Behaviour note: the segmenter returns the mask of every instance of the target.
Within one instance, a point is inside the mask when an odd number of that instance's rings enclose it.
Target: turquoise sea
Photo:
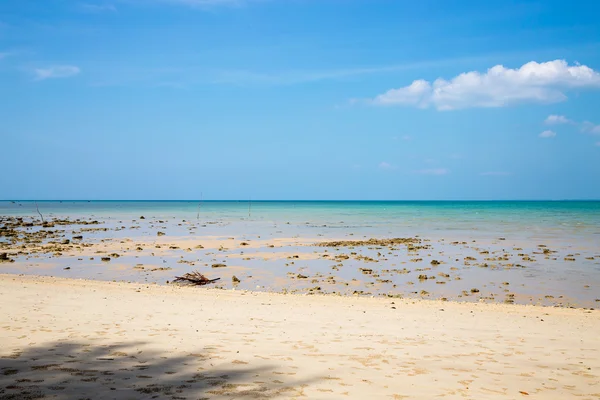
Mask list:
[[[354,229],[364,229],[370,233],[386,232],[390,229],[414,229],[416,233],[451,231],[499,233],[508,232],[519,234],[547,233],[585,235],[591,235],[600,241],[600,201],[253,201],[249,200],[239,201],[66,201],[38,201],[37,205],[42,213],[48,216],[79,218],[95,217],[116,219],[133,218],[146,214],[151,216],[224,221],[234,223],[242,221],[256,224],[273,222],[308,223],[334,226],[350,226]],[[0,201],[0,215],[15,216],[38,216],[34,201]]]
[[[422,219],[427,222],[431,219],[466,221],[522,221],[565,224],[600,223],[600,201],[265,201],[247,200],[225,201],[210,200],[166,201],[130,201],[46,200],[37,202],[39,209],[49,214],[64,216],[90,215],[115,216],[149,213],[166,216],[195,216],[199,209],[206,216],[229,218],[245,218],[249,215],[255,219],[301,218],[312,217],[327,220],[335,220],[341,217],[369,221]],[[37,215],[36,201],[0,201],[0,215]]]

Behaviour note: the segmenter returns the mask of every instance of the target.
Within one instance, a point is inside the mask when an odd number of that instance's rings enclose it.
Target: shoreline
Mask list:
[[[93,287],[98,286],[99,289],[109,289],[113,288],[158,291],[162,294],[171,295],[189,295],[198,296],[200,292],[205,292],[200,296],[211,295],[229,294],[233,296],[241,296],[248,295],[253,296],[307,298],[325,298],[346,299],[361,299],[357,301],[391,302],[390,301],[416,305],[431,304],[437,306],[453,305],[458,306],[464,305],[511,309],[523,307],[530,308],[593,311],[600,313],[600,309],[570,306],[516,303],[505,303],[464,300],[443,300],[435,298],[405,297],[387,297],[383,295],[347,295],[336,293],[314,292],[293,292],[265,291],[218,287],[213,285],[197,286],[189,284],[175,284],[171,283],[165,284],[154,282],[140,282],[120,280],[110,280],[62,277],[47,275],[23,274],[0,273],[0,285],[10,280],[20,282],[47,285]]]
[[[226,293],[257,296],[273,296],[309,298],[361,299],[365,301],[401,302],[405,304],[434,304],[441,307],[449,304],[458,305],[485,305],[497,307],[505,307],[509,310],[515,307],[521,307],[549,309],[576,310],[600,312],[600,308],[566,304],[562,305],[552,304],[517,302],[512,303],[488,301],[484,299],[446,299],[431,297],[424,297],[378,294],[345,294],[337,292],[310,291],[306,292],[292,291],[264,290],[242,289],[234,287],[228,288],[217,284],[197,285],[167,281],[167,283],[153,282],[145,282],[111,279],[101,279],[70,277],[24,273],[17,274],[13,273],[0,273],[0,283],[6,280],[21,278],[25,280],[43,284],[51,284],[59,286],[69,286],[76,283],[86,287],[94,287],[96,283],[103,288],[111,288],[115,285],[122,285],[131,289],[135,287],[140,290],[151,289],[159,291],[163,294],[172,294],[187,295],[189,291],[201,291],[217,295]]]
[[[28,218],[1,217],[0,272],[9,273],[125,281],[166,283],[175,277],[196,270],[211,278],[221,277],[218,287],[275,292],[308,293],[457,300],[594,308],[600,304],[596,291],[600,284],[597,268],[600,257],[591,235],[583,243],[536,237],[523,238],[498,233],[494,238],[460,240],[446,232],[444,238],[424,237],[406,232],[358,231],[351,227],[332,228],[327,225],[276,223],[267,227],[262,221],[204,223],[173,218],[166,220],[151,216],[138,215],[129,221],[55,219],[44,222]]]
[[[0,322],[3,347],[0,352],[0,396],[29,393],[30,398],[43,394],[67,399],[90,391],[109,398],[148,398],[152,394],[168,398],[341,398],[429,398],[442,395],[451,398],[527,398],[559,399],[577,396],[592,399],[600,394],[600,344],[597,340],[600,324],[598,311],[528,305],[320,295],[312,296],[89,280],[0,274],[0,300],[3,305]]]

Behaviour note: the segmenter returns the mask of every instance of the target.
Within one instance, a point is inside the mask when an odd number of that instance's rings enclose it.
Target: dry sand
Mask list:
[[[78,280],[28,276],[0,275],[0,399],[52,398],[69,399],[99,398],[234,399],[246,398],[373,399],[493,398],[600,399],[600,315],[598,311],[497,304],[482,304],[390,299],[287,295]]]

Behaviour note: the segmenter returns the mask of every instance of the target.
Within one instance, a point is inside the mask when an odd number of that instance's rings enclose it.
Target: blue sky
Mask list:
[[[0,3],[0,138],[5,173],[0,174],[0,199],[198,199],[269,199],[600,199],[600,5],[599,1],[337,0],[5,0]]]

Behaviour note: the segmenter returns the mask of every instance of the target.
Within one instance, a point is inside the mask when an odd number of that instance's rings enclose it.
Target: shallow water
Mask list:
[[[0,272],[55,275],[82,278],[164,283],[176,276],[197,268],[208,275],[221,277],[220,286],[232,289],[231,277],[235,275],[243,281],[234,287],[242,289],[351,294],[417,296],[467,300],[506,301],[508,296],[516,302],[550,304],[597,306],[600,295],[600,202],[250,202],[147,202],[79,201],[47,202],[36,203],[45,218],[97,219],[108,231],[85,231],[84,241],[99,246],[111,242],[121,256],[107,263],[100,261],[100,254],[24,254],[13,257],[17,262],[0,264]],[[318,241],[335,239],[358,240],[369,238],[417,237],[427,241],[431,248],[411,255],[403,248],[322,248],[309,245]],[[0,215],[40,219],[34,202],[0,202]],[[340,264],[330,259],[337,254],[348,255],[352,252],[374,259],[372,263],[352,256]],[[192,244],[221,240],[225,249],[194,249]],[[64,237],[69,238],[80,231],[81,225],[62,226]],[[226,262],[227,268],[211,269],[215,262]],[[287,240],[272,248],[266,243],[280,239]],[[243,241],[261,244],[247,248],[239,245]],[[541,244],[556,253],[543,255]],[[500,262],[486,260],[500,255],[506,258]],[[373,269],[371,274],[364,274],[359,268]],[[137,242],[144,248],[140,251],[134,251]],[[177,244],[178,249],[168,249],[168,244]],[[476,261],[466,262],[464,257],[474,257]],[[440,261],[440,265],[430,265],[433,259]],[[165,232],[165,236],[158,238],[157,231]],[[526,262],[519,254],[532,257]],[[416,279],[424,273],[429,279]],[[299,273],[309,278],[297,279]],[[298,255],[298,259],[289,259],[290,255]],[[506,267],[515,263],[522,267]]]
[[[598,238],[600,234],[600,201],[424,201],[420,202],[410,201],[345,201],[202,201],[45,201],[37,203],[40,211],[48,217],[88,218],[92,217],[113,220],[136,218],[141,215],[167,219],[172,218],[240,225],[254,234],[270,224],[305,224],[300,234],[311,228],[317,229],[326,227],[330,229],[353,230],[357,234],[388,234],[396,231],[409,232],[422,235],[429,234],[443,235],[450,231],[457,234],[510,234],[528,237],[535,235],[577,236]],[[2,201],[0,205],[0,215],[38,216],[35,202],[18,202]]]

